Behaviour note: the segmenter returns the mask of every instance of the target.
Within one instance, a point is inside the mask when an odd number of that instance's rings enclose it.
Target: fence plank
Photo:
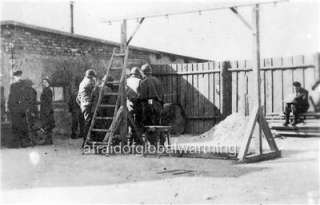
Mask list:
[[[215,104],[219,111],[220,112],[221,112],[221,108],[220,103],[221,98],[220,87],[221,87],[220,84],[220,73],[216,73],[214,74],[215,88]],[[218,66],[218,70],[222,71],[221,70],[221,64],[219,61]]]
[[[274,101],[273,99],[274,108],[273,112],[280,113],[282,113],[283,112],[282,107],[282,83],[281,72],[283,72],[279,70],[275,70],[274,72],[273,70],[273,87],[275,88],[274,91]]]
[[[188,76],[188,115],[190,116],[194,116],[193,110],[194,104],[194,86],[193,78],[194,74]],[[190,128],[193,131],[190,133],[195,133],[195,131],[194,120],[189,120],[191,121]],[[192,64],[188,64],[187,70],[192,72],[193,70]]]
[[[284,99],[288,98],[289,95],[292,95],[293,91],[292,82],[293,84],[293,70],[288,70],[290,69],[283,71],[283,93]],[[293,58],[289,57],[285,57],[284,59],[283,57],[283,65],[286,66],[292,66],[293,64]],[[285,106],[285,103],[282,105]]]
[[[310,91],[312,87],[312,86],[315,82],[316,78],[316,75],[315,68],[308,68],[306,69],[305,70],[305,80],[306,78],[305,84],[305,88]]]
[[[232,112],[237,112],[238,110],[237,102],[238,100],[237,93],[238,95],[237,89],[238,91],[238,72],[236,71],[234,72],[232,72]]]
[[[272,72],[274,71],[269,70],[267,71],[265,71],[265,113],[272,113],[273,96],[272,95]]]
[[[193,109],[193,116],[199,116],[199,74],[195,74],[194,76],[193,74],[193,86],[194,90],[193,95],[194,104]],[[194,132],[197,133],[199,132],[199,120],[195,120],[194,125]],[[198,71],[200,64],[192,64],[193,71]]]
[[[245,77],[245,73],[244,71],[240,71],[238,77],[238,90],[237,88],[238,96],[237,94],[238,101],[237,105],[239,114],[240,113],[243,114],[245,113],[245,92],[246,90],[245,85],[246,81]]]
[[[215,87],[216,89],[215,84],[215,75],[213,72],[210,76],[209,82],[210,80],[210,92],[211,100],[210,100],[212,103],[211,107],[213,114],[213,116],[216,116],[217,113],[216,112],[215,105],[216,107],[215,102],[216,96]],[[209,69],[211,70],[215,70],[216,68],[216,63],[212,62],[210,62],[209,65]]]
[[[266,72],[265,70],[261,70],[260,72],[261,84],[261,88],[260,86],[261,90],[260,94],[261,98],[261,105],[265,106],[264,107],[263,111],[265,112],[266,110],[265,102],[266,100],[266,91],[265,87],[266,87],[265,81],[266,83],[265,78],[265,72]]]
[[[186,86],[186,80],[184,76],[183,75],[179,75],[179,88],[177,88],[181,91],[179,92],[180,94],[180,104],[185,112],[186,109],[186,88],[185,90]],[[183,71],[183,66],[185,65],[181,64],[177,66],[179,71]]]
[[[206,105],[208,102],[206,104],[205,99],[206,101],[208,97],[207,94],[207,88],[208,88],[206,75],[202,74],[201,73],[198,77],[199,83],[199,108],[200,108],[199,112],[199,116],[205,116],[206,114]],[[206,128],[207,121],[200,121],[199,130],[199,132],[203,132]],[[205,68],[204,63],[201,63],[199,69],[199,70],[204,71]]]

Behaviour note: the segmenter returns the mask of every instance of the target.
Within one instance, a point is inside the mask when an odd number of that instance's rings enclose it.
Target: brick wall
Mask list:
[[[104,70],[111,56],[113,49],[119,47],[118,43],[68,33],[50,29],[9,21],[1,23],[1,84],[5,90],[5,99],[8,95],[11,77],[11,72],[19,69],[23,71],[24,77],[32,80],[39,97],[41,92],[41,78],[47,76],[54,79],[54,86],[63,87],[64,93],[64,101],[67,101],[70,92],[75,83],[76,79],[81,79],[85,70],[93,67],[101,78],[104,74]],[[205,60],[142,48],[134,47],[130,47],[129,60],[129,67],[136,65],[140,65],[147,62],[153,64],[183,63],[200,62],[204,62]],[[69,118],[65,105],[62,105],[61,109],[57,109],[56,116],[58,122],[65,122],[64,117]],[[65,132],[66,123],[61,125],[60,132]],[[67,119],[68,123],[71,121]]]

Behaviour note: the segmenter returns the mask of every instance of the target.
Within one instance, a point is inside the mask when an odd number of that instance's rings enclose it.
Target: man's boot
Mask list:
[[[292,119],[291,125],[294,126],[297,124],[298,117],[298,113],[297,110],[296,105],[292,105],[293,121]]]
[[[78,138],[76,134],[74,133],[72,133],[70,137],[72,139],[77,139]]]
[[[297,123],[297,115],[293,115],[293,119],[291,123],[292,126],[295,126]]]
[[[285,113],[285,123],[284,121],[283,126],[288,126],[289,122],[289,114]]]

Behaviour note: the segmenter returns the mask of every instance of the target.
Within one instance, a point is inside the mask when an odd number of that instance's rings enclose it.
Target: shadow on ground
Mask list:
[[[11,189],[20,189],[42,187],[79,186],[102,185],[115,184],[133,182],[157,180],[180,177],[234,177],[239,177],[246,174],[259,171],[268,168],[262,167],[256,167],[236,166],[232,160],[208,159],[191,158],[157,157],[145,157],[138,155],[124,155],[114,156],[92,155],[82,155],[79,148],[82,140],[72,140],[60,138],[55,139],[54,146],[40,146],[31,148],[17,149],[1,149],[2,167],[2,188],[6,190]]]

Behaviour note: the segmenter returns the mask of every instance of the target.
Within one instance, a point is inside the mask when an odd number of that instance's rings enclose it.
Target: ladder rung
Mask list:
[[[97,132],[110,132],[110,130],[106,129],[97,129],[95,128],[90,131]]]
[[[119,57],[124,57],[125,55],[125,53],[116,53],[118,54],[114,54],[114,56]]]
[[[107,81],[106,84],[120,84],[120,81]]]
[[[111,104],[100,104],[99,107],[103,107],[112,108],[116,106],[112,104]]]
[[[99,105],[99,107],[115,107],[117,105],[107,104],[103,104]]]
[[[103,94],[106,95],[111,95],[118,96],[120,94],[116,92],[107,92]]]
[[[112,120],[114,118],[112,117],[96,117],[96,119],[105,120]]]
[[[122,69],[122,67],[116,66],[118,67],[113,67],[109,70],[117,70],[121,71]]]

